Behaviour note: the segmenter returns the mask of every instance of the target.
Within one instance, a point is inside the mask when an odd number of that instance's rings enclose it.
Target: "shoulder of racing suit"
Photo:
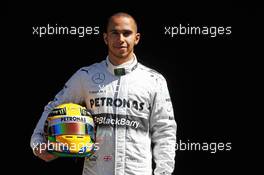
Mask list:
[[[85,72],[89,75],[93,73],[93,72],[100,71],[101,71],[103,67],[102,66],[104,63],[105,65],[105,60],[102,61],[98,63],[91,64],[91,65],[80,68],[79,71],[84,72]]]
[[[148,67],[140,63],[139,62],[138,69],[140,69],[141,72],[142,70],[142,75],[147,75],[145,76],[149,77],[149,80],[152,81],[153,84],[160,83],[166,83],[166,80],[164,76],[160,73],[154,69]]]
[[[136,69],[135,70],[136,72],[139,71],[140,77],[140,79],[144,79],[147,82],[153,85],[154,85],[155,88],[157,84],[158,86],[163,83],[166,83],[166,80],[164,76],[160,73],[154,69],[148,67],[140,63],[138,63],[138,65]],[[103,61],[87,66],[80,68],[78,72],[82,74],[80,75],[85,75],[81,73],[85,73],[86,75],[84,76],[93,76],[94,74],[102,72],[107,71],[106,66],[106,62],[104,59]]]

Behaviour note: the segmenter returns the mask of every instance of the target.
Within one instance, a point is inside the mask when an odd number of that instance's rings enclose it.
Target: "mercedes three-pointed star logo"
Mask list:
[[[99,84],[103,82],[104,82],[105,78],[105,75],[102,73],[97,73],[92,76],[92,80],[95,84]]]

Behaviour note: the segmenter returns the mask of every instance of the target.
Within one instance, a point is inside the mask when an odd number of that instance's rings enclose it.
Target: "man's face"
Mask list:
[[[110,21],[107,28],[107,33],[104,33],[104,40],[108,47],[109,56],[111,60],[118,64],[126,61],[133,57],[133,51],[134,47],[139,41],[140,35],[137,31],[135,22],[131,18],[122,16],[114,16]]]

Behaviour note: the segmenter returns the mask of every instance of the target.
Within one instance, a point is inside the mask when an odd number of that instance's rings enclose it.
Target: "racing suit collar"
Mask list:
[[[133,56],[134,58],[130,60],[129,61],[117,66],[113,65],[110,61],[108,55],[106,59],[106,64],[108,71],[112,74],[116,76],[120,76],[125,75],[131,72],[136,69],[138,62],[136,57],[135,54]]]

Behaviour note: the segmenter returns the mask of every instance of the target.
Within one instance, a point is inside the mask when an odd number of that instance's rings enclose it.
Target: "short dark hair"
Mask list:
[[[122,17],[126,17],[132,19],[134,21],[136,28],[136,32],[138,28],[137,23],[134,17],[127,13],[123,12],[118,12],[116,13],[115,13],[108,18],[105,25],[104,30],[104,32],[107,32],[107,29],[111,20],[114,16]]]

